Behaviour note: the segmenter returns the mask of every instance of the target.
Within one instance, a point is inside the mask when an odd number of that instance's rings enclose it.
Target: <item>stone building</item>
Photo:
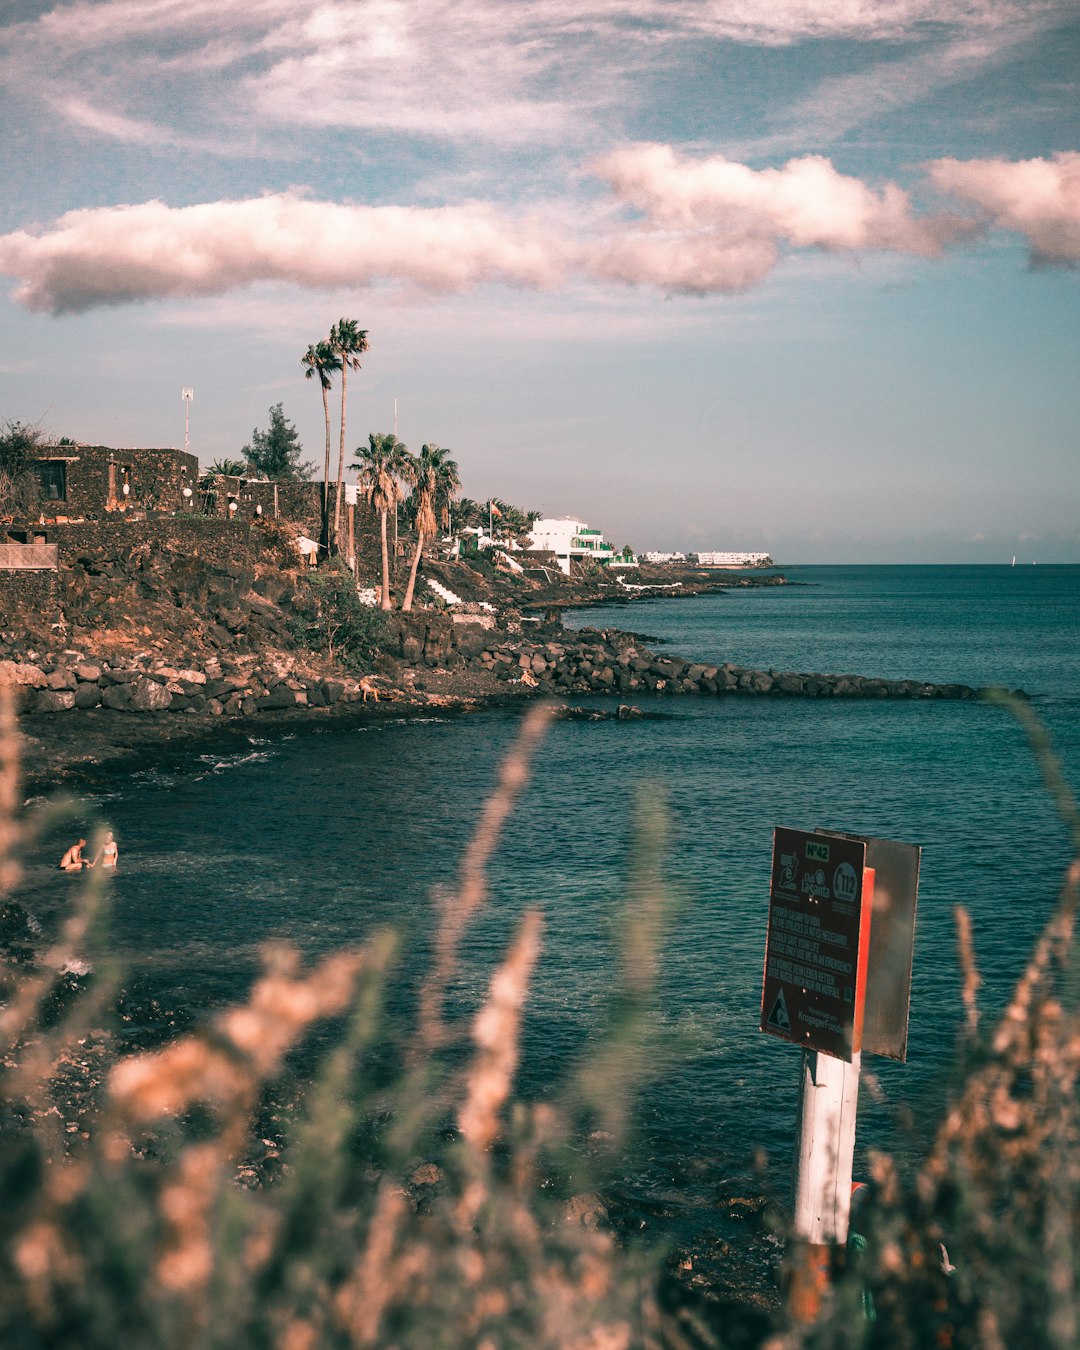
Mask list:
[[[203,508],[207,513],[226,518],[249,519],[258,515],[273,518],[284,518],[303,526],[309,533],[317,536],[321,524],[322,483],[299,480],[268,480],[215,474],[204,479]]]
[[[147,511],[185,512],[198,510],[196,495],[199,471],[197,456],[171,448],[141,448],[119,449],[78,444],[41,447],[30,457],[40,485],[40,513],[50,520],[99,519],[114,512]]]

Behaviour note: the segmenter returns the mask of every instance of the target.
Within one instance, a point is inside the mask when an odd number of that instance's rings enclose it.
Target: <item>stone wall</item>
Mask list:
[[[41,570],[9,571],[0,571],[0,622],[17,609],[29,609],[44,615],[58,615],[59,605],[59,581],[57,572]]]
[[[45,525],[36,532],[45,535],[48,542],[58,545],[60,566],[70,568],[80,557],[111,554],[139,543],[166,544],[215,561],[231,561],[239,549],[246,552],[253,539],[249,521],[228,521],[192,515],[182,515],[136,520],[124,515],[115,515],[102,520]]]
[[[213,481],[207,508],[220,518],[253,519],[258,515],[295,521],[311,537],[318,538],[321,522],[322,484],[316,482],[251,480],[245,478],[219,475]],[[232,513],[229,508],[234,500],[238,509]]]
[[[263,517],[279,517],[295,522],[310,538],[319,539],[321,530],[322,482],[252,480],[221,475],[213,481],[206,507],[218,517],[240,521],[256,519],[259,506]],[[361,497],[352,509],[359,579],[367,585],[378,576],[381,565],[379,516],[368,501]],[[347,550],[350,507],[345,503],[342,518],[342,552]],[[332,483],[330,499],[331,521],[332,525],[336,484]],[[229,512],[230,501],[237,502],[237,511]]]
[[[41,508],[47,519],[56,516],[96,518],[114,512],[141,510],[185,511],[197,509],[198,460],[193,454],[171,448],[142,448],[118,449],[102,446],[77,445],[45,448],[35,456],[37,463],[62,463],[67,495],[55,500],[43,499]],[[193,491],[190,499],[183,496],[185,486]]]

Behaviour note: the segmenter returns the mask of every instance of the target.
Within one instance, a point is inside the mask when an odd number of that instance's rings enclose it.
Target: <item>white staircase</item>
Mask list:
[[[436,580],[432,578],[428,578],[427,583],[430,588],[449,605],[457,605],[463,603],[460,597]]]

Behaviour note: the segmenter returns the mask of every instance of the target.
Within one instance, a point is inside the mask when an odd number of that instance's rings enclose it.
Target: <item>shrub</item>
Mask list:
[[[333,659],[358,672],[368,671],[385,631],[385,620],[381,611],[363,604],[358,597],[355,579],[344,565],[336,563],[301,575],[291,626],[295,640],[312,650]]]
[[[267,561],[280,568],[289,570],[296,569],[301,561],[297,546],[297,538],[303,531],[299,525],[283,518],[265,515],[255,518],[254,525],[262,542],[262,555]]]
[[[33,466],[34,454],[48,442],[40,426],[8,420],[0,428],[0,515],[19,517],[31,516],[39,510],[41,497],[40,482]]]

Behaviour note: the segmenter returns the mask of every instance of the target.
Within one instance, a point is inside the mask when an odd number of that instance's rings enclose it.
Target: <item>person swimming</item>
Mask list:
[[[60,869],[66,872],[75,872],[92,865],[82,856],[82,850],[86,845],[85,839],[80,838],[77,842],[68,848],[59,863]]]

